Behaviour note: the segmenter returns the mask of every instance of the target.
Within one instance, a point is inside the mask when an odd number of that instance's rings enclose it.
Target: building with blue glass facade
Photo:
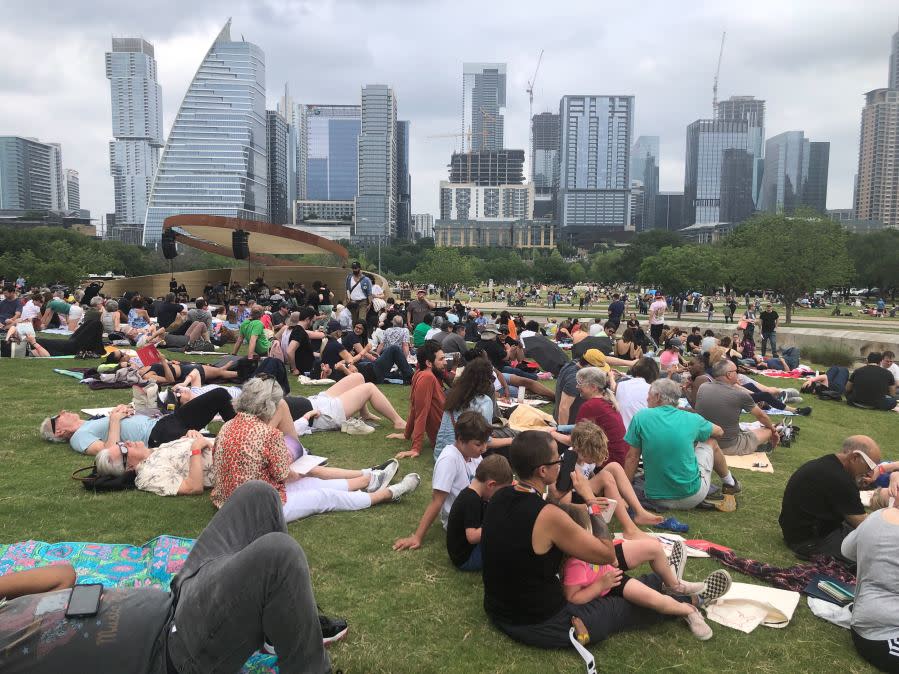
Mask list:
[[[357,241],[369,243],[381,240],[385,241],[396,236],[397,228],[396,186],[397,182],[397,104],[393,89],[385,85],[376,84],[363,87],[361,96],[362,104],[362,125],[358,143],[358,158],[359,191],[356,200],[356,220],[355,237]]]
[[[791,214],[800,206],[808,206],[821,214],[826,210],[826,194],[829,158],[829,142],[812,142],[805,138],[803,131],[789,131],[776,135],[766,141],[765,162],[759,209],[769,212]]]
[[[410,156],[411,124],[408,120],[398,120],[396,126],[396,150],[397,182],[396,186],[397,194],[396,200],[397,204],[397,237],[401,239],[412,239],[411,212],[411,189]]]
[[[734,217],[741,217],[748,201],[751,205],[754,156],[749,151],[749,124],[744,120],[729,121],[705,119],[695,121],[687,127],[686,142],[686,157],[683,220],[686,225],[701,223],[732,222]],[[729,206],[728,219],[721,213],[723,192]],[[748,188],[746,181],[747,169],[749,173]],[[727,152],[734,149],[741,152]]]
[[[267,126],[268,202],[267,207],[271,222],[278,224],[286,224],[291,222],[291,205],[288,186],[289,176],[289,161],[288,146],[289,130],[288,123],[280,113],[269,109],[266,113]]]
[[[298,200],[353,200],[358,192],[358,140],[361,129],[361,105],[314,105],[299,105],[298,194]]]
[[[177,214],[207,214],[268,221],[268,183],[264,52],[251,42],[230,40],[230,19],[216,38],[200,65],[181,104],[163,151],[150,196],[144,231],[144,245],[155,246],[159,243],[164,219]]]
[[[64,211],[66,207],[66,194],[65,175],[62,168],[60,145],[55,143],[45,143],[33,138],[27,138],[15,136],[0,136],[0,210]]]

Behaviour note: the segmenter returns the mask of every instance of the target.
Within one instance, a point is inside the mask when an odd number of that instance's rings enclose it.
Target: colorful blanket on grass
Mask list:
[[[182,567],[194,543],[194,539],[174,537],[162,535],[140,546],[83,542],[48,543],[32,540],[0,546],[0,575],[65,562],[73,565],[79,584],[100,583],[107,587],[154,587],[167,590],[173,577]],[[256,652],[247,662],[241,670],[243,674],[269,674],[277,671],[277,657]]]

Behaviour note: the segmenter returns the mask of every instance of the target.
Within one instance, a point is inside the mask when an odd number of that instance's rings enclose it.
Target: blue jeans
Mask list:
[[[828,388],[841,394],[841,395],[845,393],[845,389],[849,379],[849,372],[848,368],[841,366],[833,366],[828,369],[826,373],[828,384]]]
[[[482,546],[480,542],[472,551],[467,561],[458,567],[460,571],[481,571],[483,567],[482,558]]]
[[[762,332],[761,353],[763,357],[766,355],[766,346],[768,342],[770,342],[772,355],[774,357],[778,357],[777,354],[776,331],[772,331],[770,332]]]
[[[377,359],[370,364],[374,374],[375,383],[382,384],[387,376],[396,364],[402,377],[405,380],[411,379],[413,375],[413,371],[407,360],[401,347],[397,345],[391,345],[384,349]]]
[[[517,375],[528,379],[535,380],[539,380],[536,374],[529,373],[514,367],[510,366],[504,366],[501,371],[505,374]]]

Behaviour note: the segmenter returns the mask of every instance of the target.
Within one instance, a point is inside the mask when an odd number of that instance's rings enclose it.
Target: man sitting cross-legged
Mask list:
[[[625,463],[625,474],[632,481],[642,454],[644,462],[645,496],[661,505],[673,509],[692,509],[705,499],[708,493],[713,471],[721,477],[724,484],[722,490],[726,494],[737,494],[741,488],[729,471],[724,457],[713,438],[720,438],[724,431],[701,416],[677,408],[681,387],[671,379],[658,379],[651,384],[648,396],[648,408],[638,411],[631,420],[625,439],[630,446]]]
[[[729,360],[721,360],[712,367],[713,380],[701,386],[696,395],[696,410],[700,415],[724,430],[718,442],[722,452],[728,455],[744,455],[758,451],[760,446],[775,448],[779,441],[779,435],[767,414],[756,404],[748,390],[739,385],[737,366]],[[745,431],[740,428],[740,416],[743,411],[751,412],[762,424],[763,428]]]

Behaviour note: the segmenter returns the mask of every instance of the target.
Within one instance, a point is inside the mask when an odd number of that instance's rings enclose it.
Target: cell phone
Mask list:
[[[72,589],[67,607],[64,615],[68,618],[90,617],[98,613],[100,600],[103,588],[102,584],[84,584],[80,585],[75,585]]]

